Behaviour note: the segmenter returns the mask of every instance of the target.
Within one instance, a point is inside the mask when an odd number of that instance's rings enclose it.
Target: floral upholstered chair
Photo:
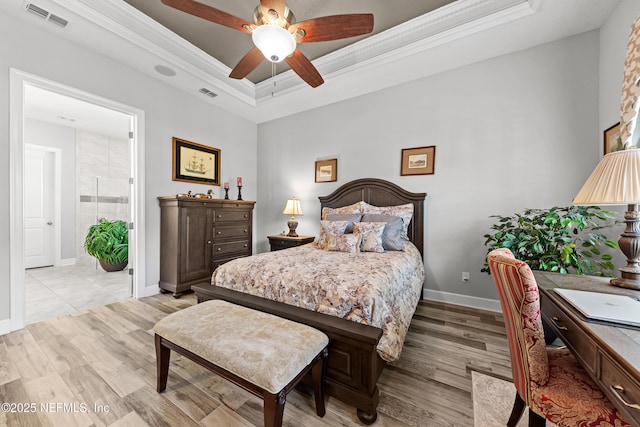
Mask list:
[[[521,417],[526,405],[529,409],[529,427],[545,426],[547,419],[561,427],[619,427],[630,426],[582,368],[568,349],[546,348],[540,312],[538,287],[532,272],[527,263],[517,260],[509,249],[502,248],[491,251],[488,256],[489,267],[497,287],[504,315],[510,348],[513,378],[517,393],[514,405],[507,426],[515,426]]]

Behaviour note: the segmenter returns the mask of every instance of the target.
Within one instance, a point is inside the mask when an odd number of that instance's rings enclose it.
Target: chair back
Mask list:
[[[538,286],[531,270],[527,263],[516,259],[510,250],[505,248],[492,250],[488,255],[488,264],[497,288],[503,310],[510,348],[514,384],[521,398],[529,405],[531,385],[532,382],[540,386],[546,385],[549,377],[549,371],[546,347],[540,312]]]

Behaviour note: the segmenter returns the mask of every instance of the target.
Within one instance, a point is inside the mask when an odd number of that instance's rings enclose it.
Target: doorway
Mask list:
[[[72,277],[88,278],[89,274],[71,271],[76,265],[86,268],[88,263],[82,247],[84,232],[77,224],[87,220],[86,210],[104,217],[111,216],[110,205],[117,204],[114,215],[126,216],[126,222],[130,223],[129,244],[129,270],[118,273],[127,283],[127,295],[140,296],[144,295],[144,271],[140,266],[142,258],[144,227],[141,214],[144,201],[143,192],[143,129],[144,113],[140,110],[66,86],[12,69],[10,76],[11,87],[10,98],[10,165],[12,178],[10,200],[12,208],[11,235],[11,330],[21,329],[26,324],[27,302],[26,284],[36,276],[43,277],[46,268],[50,268],[54,276],[67,274],[70,282]],[[128,154],[126,162],[119,158],[111,169],[118,169],[120,190],[117,196],[108,195],[105,190],[109,177],[103,177],[103,193],[95,193],[93,181],[101,178],[96,174],[88,178],[93,182],[87,183],[86,176],[81,182],[74,177],[76,190],[70,192],[70,186],[64,184],[66,178],[59,173],[68,174],[70,167],[61,164],[70,156],[58,155],[63,158],[57,162],[54,148],[53,164],[61,167],[53,173],[54,188],[43,189],[37,184],[30,183],[33,166],[41,167],[44,175],[48,160],[37,161],[39,155],[26,148],[28,129],[25,123],[33,117],[27,117],[28,93],[34,89],[50,96],[74,100],[86,110],[98,110],[104,113],[126,118],[126,127],[118,139],[124,140],[123,145],[113,147],[114,152]],[[99,149],[98,140],[106,138],[106,144],[116,144],[102,131],[83,128],[78,130],[79,123],[68,123],[66,128],[73,129],[74,139],[73,143],[74,157],[78,154],[76,149],[77,137],[88,141],[84,145],[90,157],[98,158],[99,164],[103,167],[110,153],[104,152],[98,157],[91,150]],[[37,266],[32,263],[31,255],[39,252],[39,243],[44,244],[48,228],[53,229],[54,241],[53,267],[36,268],[28,271],[35,274],[25,274],[25,268]],[[55,200],[53,220],[47,219],[40,206],[32,206],[27,188],[31,191],[51,192]],[[71,243],[65,238],[58,240],[59,235],[67,236],[74,235]],[[71,121],[77,120],[70,115],[56,118]],[[84,169],[95,172],[98,168],[85,165]],[[47,183],[47,179],[40,180],[36,171],[36,182]],[[47,100],[46,105],[57,105],[56,101]],[[103,117],[96,122],[109,122]],[[94,206],[101,206],[101,213]],[[113,281],[115,276],[110,276],[109,281]],[[92,293],[88,288],[83,293]],[[95,223],[93,217],[88,220]],[[115,177],[111,183],[115,185]]]

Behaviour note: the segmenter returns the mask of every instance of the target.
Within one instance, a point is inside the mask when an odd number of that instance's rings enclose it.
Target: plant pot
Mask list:
[[[129,261],[124,261],[120,263],[114,264],[109,263],[103,260],[99,260],[99,262],[102,268],[107,272],[111,272],[120,271],[124,269],[127,265]]]

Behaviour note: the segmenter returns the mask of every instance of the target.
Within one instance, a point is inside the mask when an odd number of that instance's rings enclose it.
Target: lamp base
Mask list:
[[[292,219],[287,222],[287,224],[289,228],[289,232],[287,235],[287,236],[292,237],[298,237],[298,235],[295,231],[298,225],[298,221]]]
[[[638,204],[629,204],[624,216],[626,227],[621,236],[618,242],[620,248],[627,258],[627,265],[619,270],[621,273],[621,277],[610,280],[610,285],[621,287],[640,290],[640,213],[638,210]]]
[[[631,289],[640,290],[640,271],[625,271],[625,268],[620,269],[621,273],[621,277],[612,279],[609,283],[614,286]]]

